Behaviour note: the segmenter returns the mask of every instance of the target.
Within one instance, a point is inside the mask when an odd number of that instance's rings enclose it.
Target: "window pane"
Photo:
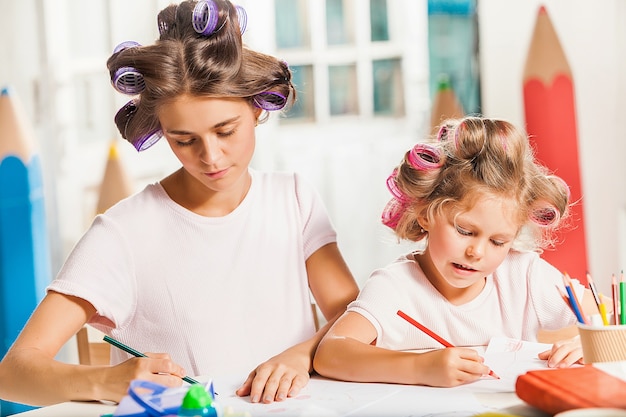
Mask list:
[[[315,117],[314,102],[314,97],[313,67],[309,65],[296,66],[290,66],[292,73],[292,81],[297,91],[297,97],[296,101],[289,111],[286,114],[286,119],[280,119],[283,121],[288,121],[293,119],[299,121],[313,121]]]
[[[345,19],[344,0],[326,0],[326,9],[327,41],[328,45],[338,45],[347,43],[347,36],[346,32],[347,26],[345,23]]]
[[[337,115],[358,114],[358,101],[356,79],[356,65],[347,65],[329,66],[329,83],[330,115]]]
[[[276,39],[277,48],[302,48],[310,46],[309,32],[309,24],[306,11],[307,9],[307,0],[275,0]]]
[[[466,114],[481,113],[480,84],[480,79],[478,52],[478,31],[476,9],[476,0],[428,0],[428,29],[430,84],[430,91],[432,100],[436,96],[438,80],[446,76],[450,81],[453,89],[462,104]]]
[[[373,74],[374,114],[381,115],[400,116],[404,114],[404,104],[402,80],[401,67],[399,59],[387,59],[373,61]]]
[[[389,38],[387,7],[387,0],[370,0],[370,14],[371,36],[371,41],[388,41]]]

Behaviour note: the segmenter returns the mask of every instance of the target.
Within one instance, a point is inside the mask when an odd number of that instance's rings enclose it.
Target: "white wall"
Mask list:
[[[626,143],[621,114],[626,104],[626,82],[621,75],[626,73],[626,3],[622,0],[547,0],[542,3],[536,0],[479,0],[483,108],[486,116],[506,118],[519,125],[524,124],[521,78],[525,57],[539,4],[545,5],[559,35],[574,75],[583,178],[584,199],[591,272],[603,292],[608,293],[608,280],[611,273],[619,272],[626,264],[625,164],[621,160]],[[415,55],[407,73],[408,109],[414,116],[412,125],[388,121],[371,130],[367,138],[355,134],[353,129],[331,124],[323,135],[309,131],[285,130],[279,138],[274,137],[271,123],[259,129],[259,153],[256,162],[262,167],[271,166],[302,171],[318,185],[339,232],[340,244],[360,283],[372,269],[385,263],[404,249],[396,246],[391,235],[379,224],[380,211],[389,196],[383,184],[390,167],[398,161],[403,150],[425,132],[428,104],[426,82],[424,45],[417,41]],[[99,176],[103,172],[108,142],[85,148],[65,148],[54,127],[42,122],[42,115],[53,110],[46,97],[41,97],[39,87],[50,81],[51,69],[42,64],[43,52],[39,49],[40,41],[61,28],[51,26],[48,34],[40,33],[34,17],[46,7],[56,7],[57,1],[37,0],[0,0],[0,85],[11,84],[15,86],[38,133],[40,145],[52,157],[42,162],[49,170],[44,182],[54,194],[47,195],[47,202],[54,205],[52,226],[58,223],[63,239],[51,248],[62,258],[82,232],[89,217]],[[149,172],[145,163],[161,164],[163,173],[176,164],[168,155],[164,146],[157,146],[148,154],[139,155],[129,146],[123,146],[122,156],[131,174],[139,179],[136,187],[159,176],[162,172]],[[420,39],[425,43],[426,21],[422,11],[411,0],[405,28],[408,40]],[[120,41],[120,34],[144,25],[144,19],[154,26],[155,5],[153,1],[145,10],[145,17],[134,15],[126,28],[113,28],[112,43]],[[277,147],[291,150],[292,158],[270,153]],[[52,122],[69,123],[63,110]],[[247,0],[251,10],[261,4],[261,0]],[[62,178],[54,178],[53,167],[60,166]],[[84,187],[80,176],[90,178],[91,188]],[[381,139],[392,144],[384,148],[379,147]],[[328,138],[343,138],[341,144]],[[356,126],[363,120],[354,120]],[[118,1],[114,5],[126,6]]]
[[[534,24],[540,5],[544,5],[559,37],[573,73],[578,127],[584,209],[590,272],[602,293],[609,294],[610,275],[626,267],[625,215],[626,199],[625,165],[623,161],[626,149],[626,130],[624,126],[626,102],[626,31],[626,2],[619,0],[590,1],[586,0],[479,0],[482,95],[485,116],[505,118],[523,127],[524,117],[522,93],[522,73]]]

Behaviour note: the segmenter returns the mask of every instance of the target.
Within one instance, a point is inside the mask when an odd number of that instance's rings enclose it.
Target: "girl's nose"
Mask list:
[[[484,250],[483,245],[479,242],[475,242],[473,243],[467,247],[466,252],[467,256],[475,258],[480,258],[484,255]]]

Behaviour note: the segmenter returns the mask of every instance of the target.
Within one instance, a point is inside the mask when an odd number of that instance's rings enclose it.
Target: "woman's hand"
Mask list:
[[[182,379],[185,375],[184,369],[173,362],[168,354],[158,353],[147,353],[147,357],[132,358],[119,364],[114,366],[106,367],[104,373],[102,373],[102,383],[98,384],[104,391],[96,397],[103,400],[108,400],[118,402],[128,393],[128,388],[132,380],[137,379],[145,380],[169,387],[176,387],[182,385]]]
[[[250,395],[252,403],[260,402],[267,403],[284,400],[288,397],[295,397],[308,382],[310,378],[309,371],[311,364],[311,355],[308,349],[300,345],[297,345],[276,356],[261,364],[251,372],[246,380],[243,384],[235,393],[239,396],[245,396]]]
[[[572,338],[561,341],[555,342],[551,349],[543,352],[539,353],[538,357],[543,360],[547,360],[548,367],[555,368],[562,368],[569,367],[576,363],[583,364],[583,357],[582,348],[579,335]]]

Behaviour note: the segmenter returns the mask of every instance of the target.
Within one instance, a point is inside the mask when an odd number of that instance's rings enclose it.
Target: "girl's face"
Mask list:
[[[442,214],[436,215],[431,224],[424,218],[420,219],[420,223],[424,229],[428,230],[428,244],[423,256],[419,257],[420,266],[433,285],[451,302],[461,304],[474,298],[484,288],[485,278],[499,266],[509,251],[520,227],[517,221],[516,203],[513,199],[498,197],[481,198],[470,210],[458,214],[456,218]]]
[[[208,189],[214,193],[229,191],[239,194],[248,182],[247,170],[255,149],[255,134],[254,130],[260,110],[253,109],[245,100],[233,98],[212,98],[183,95],[161,107],[157,113],[164,134],[173,152],[182,164],[185,171]]]

